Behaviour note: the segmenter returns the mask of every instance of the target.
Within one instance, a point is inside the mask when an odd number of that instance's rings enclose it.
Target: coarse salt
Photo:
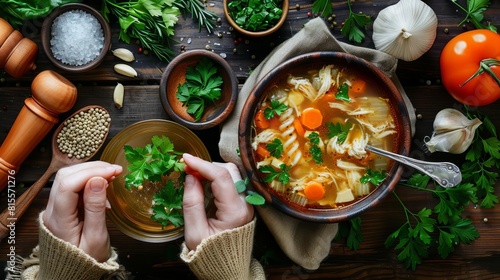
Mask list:
[[[52,52],[55,58],[65,64],[76,66],[88,64],[98,57],[104,45],[104,37],[102,27],[98,20],[93,15],[81,10],[74,10],[63,13],[54,20],[51,31],[51,38],[50,42]]]

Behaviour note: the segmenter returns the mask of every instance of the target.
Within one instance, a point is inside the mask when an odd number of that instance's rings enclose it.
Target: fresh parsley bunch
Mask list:
[[[399,252],[397,259],[405,263],[406,267],[415,270],[417,265],[428,256],[430,250],[435,248],[442,258],[448,257],[459,244],[467,244],[480,237],[479,233],[470,219],[463,216],[464,208],[471,203],[479,203],[480,207],[493,208],[498,202],[498,198],[494,193],[494,186],[500,177],[497,171],[500,167],[500,141],[497,136],[496,128],[488,117],[478,112],[473,113],[466,107],[466,115],[471,119],[477,117],[484,123],[478,129],[471,146],[465,156],[465,161],[461,168],[463,181],[454,188],[443,188],[432,181],[430,177],[417,173],[411,176],[405,184],[400,181],[400,185],[409,187],[419,191],[430,192],[436,199],[435,207],[423,207],[419,212],[412,212],[394,190],[393,193],[402,207],[406,221],[386,239],[385,245]],[[361,227],[357,224],[361,221],[348,221],[340,223],[339,236],[345,238],[350,238],[347,245],[353,249],[357,249],[361,240]]]
[[[188,67],[186,73],[186,82],[178,86],[178,90],[176,95],[178,100],[183,103],[184,106],[187,106],[187,112],[195,118],[195,121],[199,121],[201,118],[206,106],[215,105],[215,102],[221,97],[221,88],[223,81],[222,77],[218,73],[217,67],[213,64],[211,60],[205,57],[198,62],[195,66]]]
[[[105,0],[103,2],[102,13],[109,22],[109,13],[117,17],[121,28],[119,38],[129,44],[132,38],[139,40],[143,48],[150,50],[162,61],[170,61],[174,54],[170,47],[171,36],[174,36],[174,28],[181,13],[189,13],[193,18],[198,19],[200,31],[202,25],[206,27],[209,33],[213,30],[217,17],[216,15],[205,10],[203,4],[198,0],[133,0],[127,1]]]

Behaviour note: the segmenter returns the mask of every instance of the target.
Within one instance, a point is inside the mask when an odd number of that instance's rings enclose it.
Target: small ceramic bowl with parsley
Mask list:
[[[289,5],[289,0],[224,0],[223,2],[224,14],[228,22],[235,30],[244,35],[251,37],[261,37],[269,35],[273,33],[281,27],[285,21],[288,13]]]
[[[233,109],[237,99],[238,89],[238,81],[236,76],[230,65],[219,55],[209,51],[203,50],[193,50],[181,54],[176,57],[170,62],[162,75],[160,86],[160,98],[163,106],[168,115],[175,121],[193,130],[201,130],[210,128],[219,125],[229,116]]]

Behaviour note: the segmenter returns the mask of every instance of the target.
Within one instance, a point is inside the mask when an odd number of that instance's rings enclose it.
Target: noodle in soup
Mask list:
[[[383,180],[391,162],[385,158],[365,151],[366,144],[392,151],[398,131],[389,99],[385,97],[373,81],[357,73],[351,73],[348,69],[338,68],[334,65],[327,65],[305,73],[294,73],[270,87],[257,110],[253,121],[254,133],[252,140],[252,149],[260,174],[270,189],[298,205],[321,208],[334,208],[353,203],[367,195],[377,187]],[[380,182],[375,184],[371,177],[381,177]]]

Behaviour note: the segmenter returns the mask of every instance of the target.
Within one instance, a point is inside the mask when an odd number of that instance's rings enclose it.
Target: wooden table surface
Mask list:
[[[481,236],[471,244],[458,246],[455,252],[443,261],[435,251],[414,271],[405,269],[404,264],[397,262],[397,252],[384,247],[384,240],[404,221],[404,215],[394,196],[390,195],[374,208],[362,214],[364,241],[357,251],[352,251],[342,242],[333,241],[329,254],[317,271],[306,271],[286,258],[262,223],[258,224],[254,252],[255,257],[262,261],[269,279],[444,279],[500,279],[500,208],[484,209],[469,204],[464,215],[473,221]],[[118,31],[114,22],[112,48],[127,47],[136,53],[136,61],[131,64],[139,73],[139,78],[127,78],[114,73],[113,65],[119,61],[110,53],[98,68],[84,74],[73,74],[56,70],[78,86],[78,100],[73,110],[60,116],[62,120],[72,112],[87,105],[98,104],[110,111],[113,121],[107,142],[122,129],[138,121],[149,119],[168,119],[159,99],[159,81],[167,63],[161,62],[154,57],[138,54],[136,44],[128,45],[118,41]],[[446,93],[440,82],[439,55],[446,42],[456,35],[473,27],[469,25],[457,26],[464,16],[450,0],[426,1],[438,16],[439,24],[436,41],[430,51],[414,62],[399,62],[397,73],[420,118],[417,122],[411,155],[417,158],[432,160],[458,160],[461,158],[425,153],[422,147],[424,137],[431,134],[434,116],[440,109],[461,106]],[[210,34],[203,30],[198,33],[197,24],[188,18],[180,20],[175,30],[177,43],[171,46],[175,53],[179,53],[182,45],[188,50],[209,48],[216,54],[224,54],[238,77],[241,87],[251,70],[258,65],[275,46],[297,33],[310,18],[311,1],[291,0],[289,15],[283,27],[273,35],[266,38],[247,38],[235,45],[234,40],[242,37],[230,29],[223,15],[221,0],[209,0],[207,8],[221,17],[223,23]],[[131,271],[136,279],[194,279],[189,270],[178,258],[180,240],[163,244],[150,244],[134,240],[123,234],[109,222],[112,245],[118,249],[121,262]],[[26,98],[30,96],[30,85],[34,76],[44,69],[55,69],[40,49],[36,70],[16,80],[1,72],[0,91],[0,141],[4,140]],[[50,182],[16,226],[16,253],[26,257],[37,243],[37,214],[45,207],[50,189]],[[40,177],[48,166],[51,157],[49,133],[24,162],[16,178],[18,195]],[[432,196],[398,185],[398,193],[410,208],[416,210],[434,205],[436,200]],[[376,16],[381,9],[398,1],[395,0],[361,0],[353,3],[354,11]],[[218,127],[206,131],[196,132],[206,143],[214,160],[218,160]],[[32,39],[40,45],[41,20],[26,23],[21,30],[25,36]],[[113,106],[112,94],[116,82],[124,83],[126,91],[124,106],[120,111]],[[496,127],[500,129],[500,116],[497,102],[480,110],[491,118]],[[493,3],[484,15],[495,25],[500,26],[500,2]],[[339,23],[346,19],[348,8],[344,2],[334,1],[334,12]],[[3,241],[0,245],[0,260],[4,266],[8,251],[7,243]],[[374,48],[371,38],[372,30],[368,26],[366,39],[360,46]],[[338,27],[331,30],[334,36],[341,41],[347,42]],[[5,190],[1,199],[2,210],[6,204]],[[221,39],[217,34],[222,33]]]

